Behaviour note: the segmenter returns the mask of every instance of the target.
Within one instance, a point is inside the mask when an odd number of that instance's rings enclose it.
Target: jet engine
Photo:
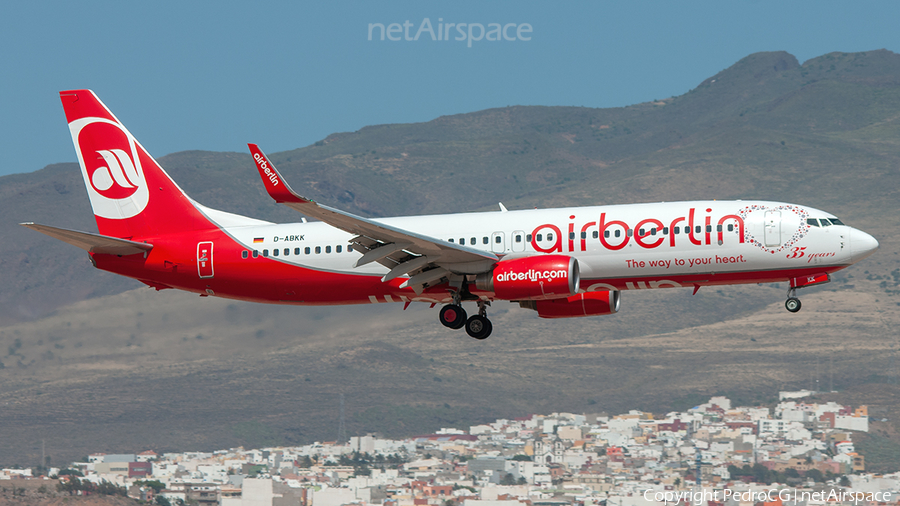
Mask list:
[[[476,288],[494,293],[496,298],[508,300],[537,300],[562,298],[575,294],[578,289],[580,278],[578,264],[573,257],[562,255],[542,255],[499,261],[491,272],[479,274],[475,279]]]
[[[605,315],[615,313],[619,310],[620,298],[620,292],[616,291],[583,292],[569,297],[550,300],[521,301],[520,306],[538,311],[538,317],[547,318],[562,318]]]

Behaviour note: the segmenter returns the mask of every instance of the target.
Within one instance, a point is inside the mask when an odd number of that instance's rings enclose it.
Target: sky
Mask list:
[[[753,52],[785,50],[803,61],[834,51],[853,52],[885,48],[900,53],[900,2],[888,1],[616,1],[569,2],[529,1],[424,1],[238,2],[229,0],[185,2],[85,1],[10,2],[0,19],[0,159],[0,175],[35,171],[49,164],[77,161],[58,96],[58,91],[90,87],[155,157],[184,150],[246,151],[246,142],[257,142],[268,154],[304,147],[337,132],[353,131],[374,124],[424,122],[438,117],[512,105],[616,107],[679,95]]]

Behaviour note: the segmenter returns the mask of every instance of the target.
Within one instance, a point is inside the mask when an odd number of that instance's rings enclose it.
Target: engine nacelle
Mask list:
[[[476,278],[476,288],[494,293],[496,298],[507,300],[533,300],[554,299],[576,294],[580,280],[578,264],[574,258],[563,255],[541,255],[500,261],[490,273],[479,274]]]
[[[582,293],[565,298],[549,300],[531,301],[520,303],[521,306],[536,310],[540,318],[562,318],[605,315],[615,313],[619,310],[620,298],[620,291],[598,291]]]

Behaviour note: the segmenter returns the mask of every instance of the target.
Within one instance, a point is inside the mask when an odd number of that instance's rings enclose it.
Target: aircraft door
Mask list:
[[[510,249],[514,252],[521,252],[525,251],[526,238],[526,234],[522,231],[514,231],[511,235],[511,247]]]
[[[492,252],[497,253],[505,253],[505,234],[502,232],[494,232],[491,237],[491,248]]]
[[[197,244],[197,257],[198,273],[200,278],[212,278],[214,274],[213,267],[213,242],[209,241],[204,241]]]
[[[765,238],[765,246],[769,247],[773,246],[777,246],[781,244],[781,211],[766,211],[764,224],[765,228],[764,234]]]

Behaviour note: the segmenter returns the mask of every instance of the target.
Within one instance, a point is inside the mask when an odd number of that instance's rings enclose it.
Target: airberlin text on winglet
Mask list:
[[[260,168],[265,174],[268,178],[271,183],[275,186],[279,185],[279,181],[277,175],[269,166],[266,159],[258,153],[253,154],[254,159],[258,164]]]

